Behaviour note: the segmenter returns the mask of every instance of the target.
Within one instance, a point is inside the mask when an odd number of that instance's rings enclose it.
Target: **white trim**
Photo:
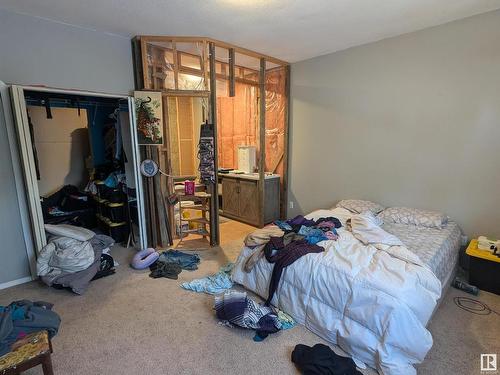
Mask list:
[[[141,249],[146,249],[148,244],[145,213],[144,197],[142,176],[140,172],[140,166],[141,162],[140,157],[140,153],[137,136],[136,125],[135,100],[132,96],[128,98],[130,127],[132,146],[132,156],[135,167],[134,169],[134,173],[136,189],[136,195],[138,206],[139,232],[140,232],[140,243]]]
[[[35,280],[30,276],[26,277],[25,277],[0,284],[0,290],[3,289],[4,289],[21,284],[29,282]]]
[[[130,96],[119,94],[111,94],[107,93],[95,92],[81,90],[77,90],[56,88],[35,86],[23,85],[16,85],[24,90],[30,91],[45,92],[62,94],[75,95],[88,96],[109,98],[126,99],[130,97]]]
[[[25,97],[23,87],[14,85],[11,88],[14,116],[17,129],[22,165],[24,172],[26,192],[27,190],[28,205],[30,214],[35,245],[35,250],[37,254],[47,244],[45,233],[43,216],[41,208],[39,191],[32,144],[31,139]]]
[[[0,93],[2,100],[3,111],[6,123],[6,127],[11,157],[14,180],[16,187],[16,191],[19,207],[22,229],[26,252],[29,264],[30,272],[34,278],[36,275],[36,253],[33,245],[32,230],[30,223],[30,218],[26,198],[26,194],[22,170],[22,166],[17,147],[16,131],[11,106],[11,100],[7,85],[0,81]]]

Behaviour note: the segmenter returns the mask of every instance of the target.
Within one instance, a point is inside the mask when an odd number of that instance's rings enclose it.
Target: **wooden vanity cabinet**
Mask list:
[[[279,195],[279,176],[265,179],[264,195],[264,206],[262,209],[259,204],[259,195],[258,180],[246,177],[220,176],[219,174],[219,179],[222,180],[222,208],[224,216],[259,227],[263,224],[266,224],[278,219],[280,214],[279,209],[280,198]]]

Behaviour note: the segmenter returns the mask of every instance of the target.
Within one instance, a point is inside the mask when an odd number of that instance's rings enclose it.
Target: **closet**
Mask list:
[[[133,99],[129,97],[104,94],[24,86],[11,86],[11,94],[30,214],[35,248],[38,252],[47,243],[43,224],[69,224],[83,227],[111,236],[118,243],[133,244],[140,248],[147,248],[147,238],[145,233],[142,182],[138,167],[139,161]]]

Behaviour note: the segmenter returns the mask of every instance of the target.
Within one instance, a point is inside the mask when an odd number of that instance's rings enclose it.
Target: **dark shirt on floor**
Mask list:
[[[291,357],[292,361],[303,375],[362,375],[362,373],[357,370],[354,361],[350,358],[337,355],[327,346],[322,344],[317,344],[312,347],[300,344],[298,344],[293,351]]]

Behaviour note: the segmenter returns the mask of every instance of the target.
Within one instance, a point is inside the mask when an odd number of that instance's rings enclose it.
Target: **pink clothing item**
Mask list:
[[[323,234],[330,240],[336,240],[338,239],[338,235],[337,235],[331,231],[328,231]]]

